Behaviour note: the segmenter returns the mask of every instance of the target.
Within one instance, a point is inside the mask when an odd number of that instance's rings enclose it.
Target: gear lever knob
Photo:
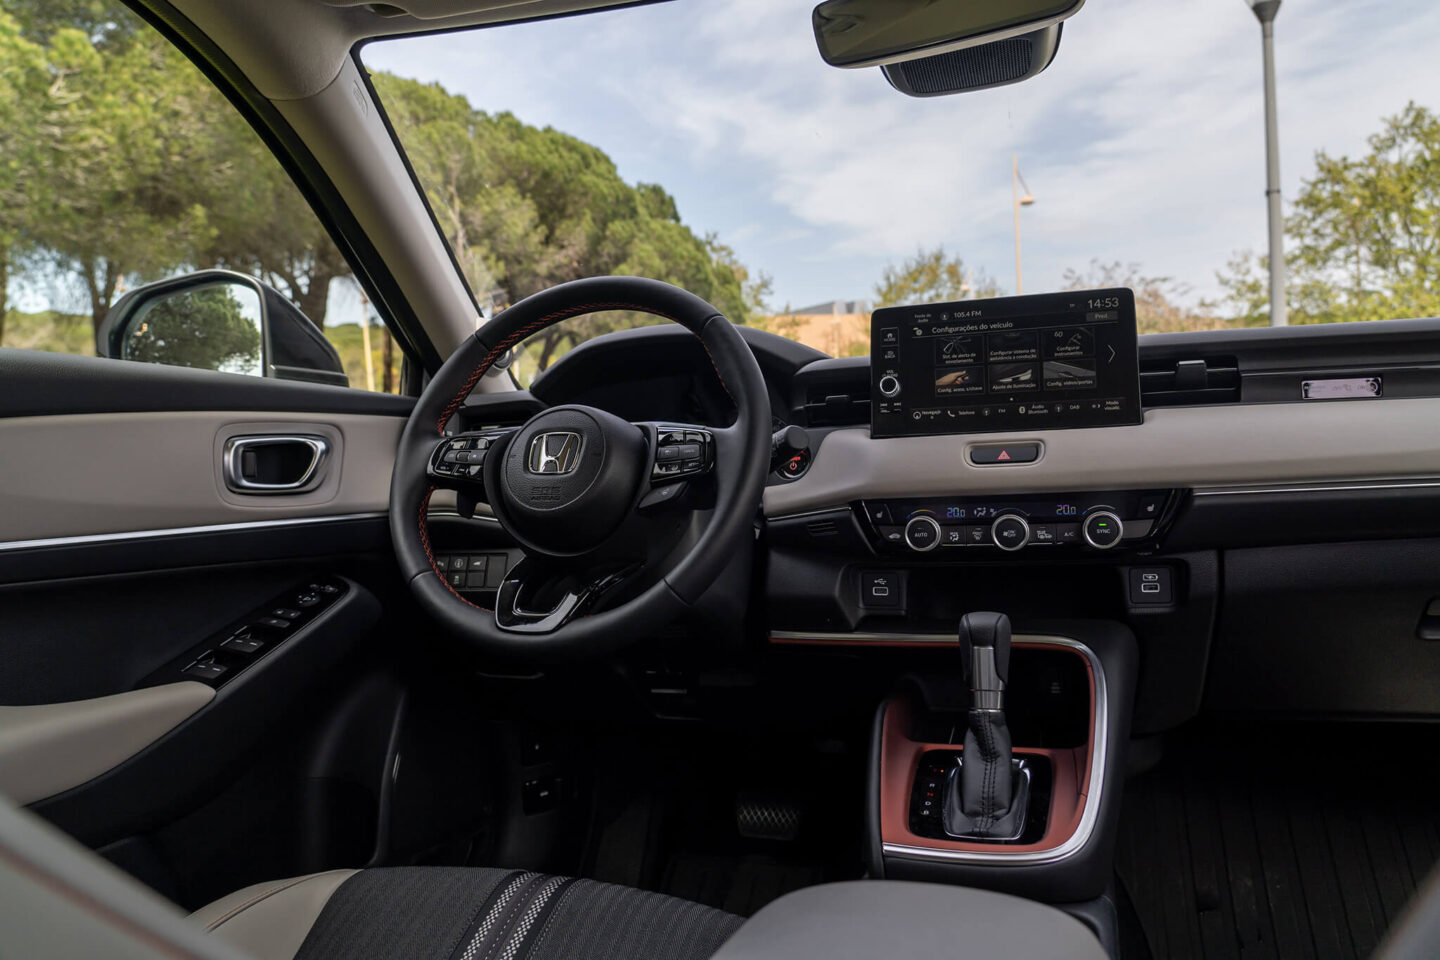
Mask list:
[[[972,695],[972,709],[1003,710],[1005,685],[1008,679],[1011,644],[1011,625],[1007,615],[994,612],[972,612],[964,615],[959,624],[958,637],[961,650],[963,675],[970,687]]]

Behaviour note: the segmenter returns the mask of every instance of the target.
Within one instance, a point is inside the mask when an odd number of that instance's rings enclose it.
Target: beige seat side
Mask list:
[[[190,920],[220,939],[238,948],[258,960],[292,960],[331,896],[357,870],[335,870],[286,880],[257,884],[235,892],[212,903],[191,914]]]

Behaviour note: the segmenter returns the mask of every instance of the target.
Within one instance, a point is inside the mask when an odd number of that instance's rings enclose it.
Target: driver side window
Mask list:
[[[269,149],[210,81],[161,35],[115,0],[6,0],[0,11],[0,345],[398,392],[402,354],[323,226]]]

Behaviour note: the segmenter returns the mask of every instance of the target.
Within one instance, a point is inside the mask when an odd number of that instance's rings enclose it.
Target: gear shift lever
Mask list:
[[[999,840],[1017,839],[1023,831],[1028,801],[1028,776],[1012,764],[1011,742],[1004,711],[1005,690],[1009,669],[1012,627],[1006,614],[978,611],[964,615],[958,627],[963,669],[972,694],[961,766],[949,779],[944,808],[945,830],[953,837]]]

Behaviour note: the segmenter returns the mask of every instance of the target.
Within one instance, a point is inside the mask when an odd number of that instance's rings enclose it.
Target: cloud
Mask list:
[[[1259,28],[1243,4],[1093,0],[1068,23],[1057,61],[1047,72],[1023,84],[955,97],[911,100],[892,90],[876,70],[836,70],[820,62],[809,28],[809,0],[683,1],[536,24],[376,44],[366,49],[366,63],[445,83],[485,109],[509,109],[532,123],[548,123],[602,146],[628,178],[659,182],[676,195],[682,213],[697,230],[716,230],[753,266],[773,274],[780,303],[865,295],[885,263],[939,242],[1011,284],[1013,253],[1010,165],[1015,154],[1038,203],[1021,211],[1028,291],[1055,287],[1066,267],[1082,267],[1092,258],[1139,261],[1150,274],[1170,275],[1212,294],[1214,272],[1234,250],[1264,246],[1264,171]],[[1293,198],[1316,150],[1354,153],[1385,116],[1439,88],[1440,63],[1417,49],[1440,30],[1440,5],[1415,2],[1325,4],[1293,0],[1276,21],[1284,195]]]

